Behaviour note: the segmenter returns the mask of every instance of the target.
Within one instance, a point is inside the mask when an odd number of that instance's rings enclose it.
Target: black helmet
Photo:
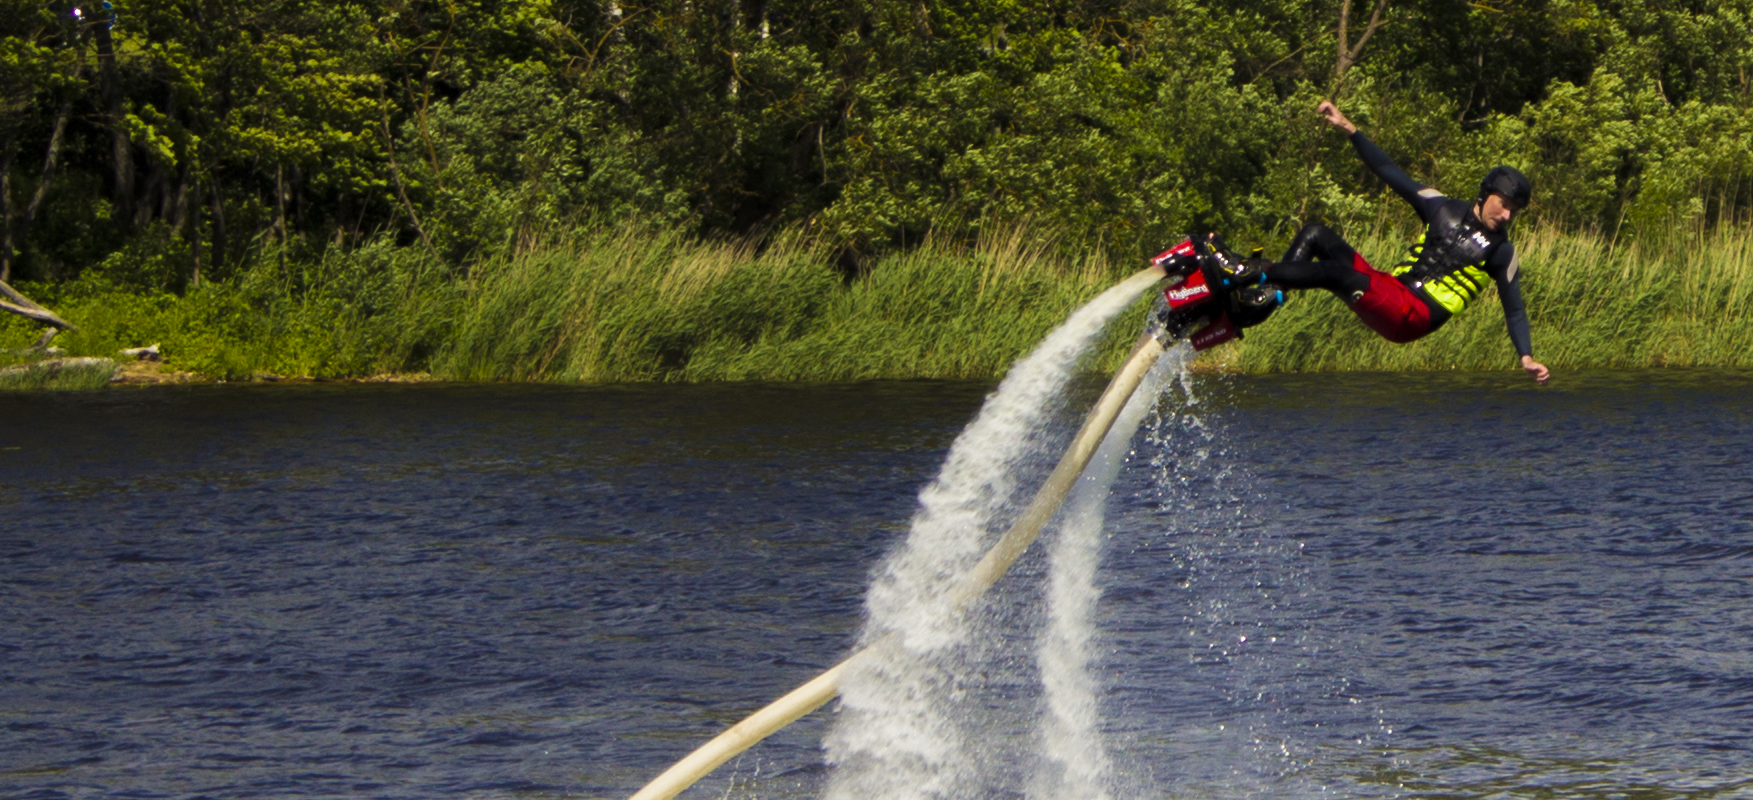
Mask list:
[[[1481,182],[1479,190],[1479,199],[1482,203],[1489,194],[1498,194],[1513,203],[1517,209],[1524,208],[1530,203],[1532,191],[1531,182],[1522,172],[1511,166],[1497,166],[1488,172]]]

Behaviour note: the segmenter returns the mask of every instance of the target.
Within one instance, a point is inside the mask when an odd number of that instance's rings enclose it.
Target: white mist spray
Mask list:
[[[894,643],[861,660],[842,680],[840,713],[824,743],[829,762],[836,767],[825,796],[829,800],[924,800],[979,796],[980,782],[960,713],[957,659],[970,640],[971,626],[947,598],[982,553],[996,520],[1014,500],[1017,468],[1044,448],[1043,431],[1078,363],[1112,319],[1157,278],[1143,273],[1111,288],[1077,311],[1026,358],[1017,363],[974,420],[956,440],[937,479],[920,494],[921,504],[904,545],[878,570],[867,596],[867,623],[861,639],[866,645],[894,635]]]
[[[1112,796],[1108,760],[1099,725],[1098,683],[1091,673],[1096,604],[1101,594],[1096,579],[1100,561],[1106,503],[1111,488],[1130,452],[1133,435],[1170,381],[1183,374],[1194,352],[1183,343],[1160,358],[1121,412],[1063,508],[1061,526],[1049,549],[1050,568],[1047,592],[1048,624],[1037,646],[1046,712],[1040,720],[1042,755],[1029,795],[1034,800],[1108,800]]]

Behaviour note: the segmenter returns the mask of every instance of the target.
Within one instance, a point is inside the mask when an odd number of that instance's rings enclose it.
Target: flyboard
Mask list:
[[[1021,515],[967,575],[950,599],[958,610],[965,608],[993,586],[1030,546],[1061,505],[1127,403],[1169,344],[1186,339],[1194,350],[1203,350],[1241,336],[1241,329],[1264,321],[1283,301],[1283,293],[1267,284],[1255,261],[1244,262],[1226,252],[1214,234],[1201,241],[1189,239],[1154,258],[1150,267],[1126,279],[1119,286],[1137,286],[1135,292],[1169,278],[1148,326],[1122,367],[1112,378],[1057,465]],[[851,667],[892,642],[892,636],[873,643],[726,730],[666,770],[632,796],[629,800],[669,800],[733,757],[836,697],[842,677]]]

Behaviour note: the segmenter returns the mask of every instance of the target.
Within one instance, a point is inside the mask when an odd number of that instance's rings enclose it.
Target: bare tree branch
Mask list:
[[[1328,93],[1329,100],[1338,95],[1345,73],[1360,60],[1364,47],[1372,36],[1383,23],[1382,17],[1388,0],[1377,0],[1365,30],[1354,44],[1349,41],[1349,17],[1351,9],[1351,0],[1343,0],[1337,32],[1338,37],[1335,63],[1331,86]]]
[[[1334,77],[1335,87],[1339,77],[1349,65],[1346,63],[1349,50],[1348,35],[1348,24],[1351,7],[1351,0],[1343,0],[1338,21],[1336,59]]]
[[[1361,56],[1362,49],[1374,33],[1382,24],[1381,18],[1387,4],[1387,0],[1378,0],[1372,12],[1372,16],[1364,32],[1352,49],[1350,63],[1354,65]]]

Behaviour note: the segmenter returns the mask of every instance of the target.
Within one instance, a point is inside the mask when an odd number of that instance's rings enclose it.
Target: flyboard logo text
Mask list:
[[[1184,285],[1168,289],[1165,294],[1168,299],[1178,305],[1184,303],[1189,300],[1210,295],[1209,288],[1204,285]]]
[[[1177,282],[1164,290],[1164,296],[1170,307],[1177,309],[1203,302],[1213,295],[1202,272],[1196,272],[1187,275]]]

